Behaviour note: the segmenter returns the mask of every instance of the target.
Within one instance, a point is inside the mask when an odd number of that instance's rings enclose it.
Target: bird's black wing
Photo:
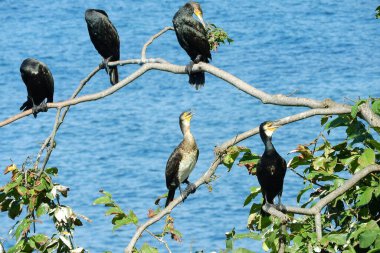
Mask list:
[[[54,80],[52,74],[45,64],[41,64],[41,70],[40,70],[43,81],[45,91],[46,99],[47,97],[47,102],[53,102],[54,90]]]
[[[105,59],[112,57],[111,61],[120,60],[120,43],[119,36],[115,27],[112,23],[108,18],[108,17],[102,14],[97,14],[99,19],[85,19],[88,25],[88,29],[91,40],[99,54]]]
[[[168,189],[174,188],[178,187],[179,183],[178,178],[178,173],[180,162],[182,159],[182,155],[179,147],[177,147],[170,156],[167,162],[165,174],[166,180],[166,185]]]
[[[187,45],[187,49],[185,49],[193,61],[197,55],[200,54],[204,57],[203,61],[208,62],[207,58],[211,59],[210,46],[207,37],[207,33],[202,24],[193,18],[189,19],[183,19],[181,29],[181,36]]]

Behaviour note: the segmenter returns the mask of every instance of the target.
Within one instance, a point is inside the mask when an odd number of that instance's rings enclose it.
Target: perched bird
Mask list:
[[[286,162],[277,152],[271,141],[273,132],[279,127],[272,122],[265,121],[260,126],[260,136],[265,146],[265,150],[259,161],[256,174],[259,182],[261,186],[261,190],[263,195],[264,200],[263,205],[265,205],[265,203],[274,204],[274,198],[278,195],[279,204],[281,207],[281,199],[283,188],[284,177],[285,177],[287,167]]]
[[[20,110],[25,111],[32,108],[34,117],[37,118],[37,113],[43,111],[47,111],[47,106],[44,100],[47,99],[47,102],[53,102],[54,88],[54,80],[52,75],[50,71],[47,66],[43,63],[35,59],[27,58],[22,63],[20,67],[21,77],[27,88],[27,94],[28,92],[27,100],[20,108]]]
[[[199,152],[196,142],[190,130],[190,122],[192,118],[193,114],[189,111],[185,111],[180,115],[179,120],[180,128],[183,135],[183,139],[181,143],[177,146],[170,156],[167,162],[165,175],[166,177],[166,184],[168,191],[169,189],[168,196],[166,202],[165,207],[174,199],[175,191],[178,187],[182,194],[181,183],[185,183],[188,185],[190,192],[194,193],[196,189],[195,186],[188,181],[188,177],[194,168],[198,158]]]
[[[94,46],[98,52],[104,59],[104,64],[106,71],[110,77],[110,83],[113,85],[119,82],[118,71],[117,66],[111,67],[107,66],[109,61],[118,61],[120,58],[120,42],[118,33],[115,27],[109,19],[107,14],[105,11],[97,9],[88,9],[85,13],[85,18],[87,25],[90,38]]]
[[[180,45],[187,53],[191,57],[191,62],[187,65],[186,69],[189,75],[189,82],[191,85],[195,85],[196,89],[205,84],[205,76],[204,72],[200,72],[192,73],[192,68],[195,63],[199,63],[200,61],[208,63],[211,58],[210,47],[207,36],[206,26],[203,20],[202,15],[202,10],[199,3],[191,1],[187,3],[177,11],[173,18],[173,22],[174,28],[178,41]],[[197,21],[193,16],[194,14],[199,18],[201,22]]]

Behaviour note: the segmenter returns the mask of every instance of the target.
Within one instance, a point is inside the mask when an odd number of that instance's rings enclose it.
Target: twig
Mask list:
[[[57,132],[65,117],[70,107],[66,107],[63,113],[61,118],[58,122],[56,125],[55,123],[51,134],[46,138],[39,151],[35,162],[34,167],[37,168],[39,164],[40,158],[41,157],[44,150],[48,145],[53,135],[53,132]],[[85,78],[81,81],[77,88],[74,92],[70,98],[71,99],[75,98],[80,92],[88,82],[101,68],[102,67],[98,66]],[[53,142],[54,144],[54,139]]]
[[[167,249],[169,253],[172,253],[169,247],[169,246],[165,240],[161,237],[161,238],[156,236],[156,235],[147,229],[145,231],[151,235],[153,237],[160,242],[164,244]]]
[[[320,187],[322,187],[324,186],[320,184],[316,182],[315,182],[312,180],[307,178],[299,173],[293,168],[290,167],[289,169],[298,176],[306,181],[310,182],[311,183]]]
[[[54,122],[53,132],[52,132],[49,144],[49,147],[46,154],[43,164],[39,173],[40,176],[42,172],[43,172],[47,163],[54,148],[54,144],[55,138],[59,125],[60,118],[61,108],[58,108],[56,113],[55,124]]]
[[[146,51],[148,46],[157,38],[169,30],[174,30],[174,28],[172,27],[166,27],[159,32],[151,37],[144,45],[141,52],[141,61],[144,62],[145,62],[146,58]]]

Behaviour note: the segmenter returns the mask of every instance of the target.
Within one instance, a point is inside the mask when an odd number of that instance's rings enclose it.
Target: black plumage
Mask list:
[[[120,42],[118,33],[115,27],[109,19],[107,14],[105,11],[96,9],[88,9],[85,13],[85,18],[87,25],[90,38],[94,46],[100,55],[104,58],[104,62],[106,70],[110,77],[110,83],[113,85],[119,82],[118,71],[117,66],[111,67],[107,65],[109,61],[118,61],[120,58]]]
[[[283,188],[284,177],[285,177],[287,167],[286,162],[277,152],[271,141],[273,132],[279,127],[272,122],[265,122],[260,125],[260,136],[265,146],[265,150],[263,154],[260,159],[257,169],[256,175],[261,186],[261,190],[263,195],[264,200],[263,204],[264,206],[266,202],[270,204],[274,204],[274,199],[277,195],[279,199],[279,205],[281,205],[281,199]]]
[[[191,71],[193,63],[199,63],[200,61],[208,63],[211,58],[210,47],[207,36],[207,32],[203,20],[202,15],[202,11],[199,3],[193,2],[188,2],[182,7],[177,11],[173,18],[173,22],[174,28],[178,41],[180,45],[187,53],[190,57],[192,62],[187,66],[187,70],[189,74],[189,83],[195,85],[196,89],[205,84],[205,76],[204,72],[200,72],[192,73]],[[201,21],[200,22],[194,19],[193,14],[196,14]]]
[[[20,67],[21,77],[27,88],[27,94],[28,92],[27,101],[19,109],[23,111],[33,108],[33,114],[35,118],[38,112],[47,110],[46,104],[42,104],[46,98],[48,102],[53,102],[54,90],[54,80],[52,75],[50,71],[46,65],[42,62],[31,58],[26,58],[22,63]]]
[[[179,187],[181,192],[181,183],[185,183],[188,184],[189,189],[192,193],[195,192],[195,186],[188,181],[188,177],[194,168],[198,158],[199,152],[196,142],[190,130],[190,122],[193,114],[190,112],[183,112],[180,116],[179,120],[180,122],[180,127],[183,134],[183,139],[181,143],[177,146],[170,156],[167,162],[165,174],[166,180],[166,184],[168,191],[169,189],[168,196],[166,202],[165,207],[174,199],[175,191]]]

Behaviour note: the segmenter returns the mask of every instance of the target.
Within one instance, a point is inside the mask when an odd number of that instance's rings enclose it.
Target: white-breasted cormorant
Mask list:
[[[105,68],[110,77],[110,83],[113,85],[119,82],[118,71],[117,66],[112,67],[108,67],[108,61],[118,61],[120,58],[120,42],[118,33],[115,27],[109,19],[107,14],[105,11],[97,9],[88,9],[85,13],[85,18],[87,25],[91,41],[98,52],[104,59]]]
[[[195,186],[188,181],[188,177],[194,168],[198,158],[199,152],[196,142],[190,130],[190,122],[193,115],[190,111],[186,111],[180,115],[179,120],[181,131],[183,135],[183,139],[181,143],[177,146],[170,156],[167,162],[165,174],[166,178],[166,185],[169,191],[165,206],[165,207],[174,199],[175,191],[179,186],[181,194],[182,193],[180,183],[184,183],[188,184],[189,189],[192,193],[195,192]]]
[[[265,146],[265,150],[259,161],[256,174],[259,182],[261,186],[261,190],[263,195],[264,200],[263,205],[265,205],[265,203],[274,204],[274,199],[277,195],[279,200],[279,205],[281,205],[281,199],[283,188],[284,177],[285,177],[287,167],[286,162],[277,152],[272,143],[272,135],[275,130],[279,127],[272,122],[265,121],[260,126],[260,136]]]
[[[53,102],[54,88],[54,80],[52,75],[50,71],[47,66],[43,63],[35,59],[27,58],[22,63],[20,67],[21,77],[27,88],[27,94],[28,92],[27,100],[20,108],[20,110],[24,111],[32,108],[34,117],[36,117],[38,112],[47,111],[46,103],[44,103],[45,98],[49,102]]]
[[[177,11],[173,18],[173,22],[174,28],[178,41],[180,45],[187,53],[190,56],[191,60],[190,64],[186,67],[187,71],[189,74],[189,83],[196,86],[196,90],[205,83],[205,76],[204,72],[200,72],[192,73],[191,69],[194,63],[199,63],[200,61],[208,63],[211,58],[210,47],[208,40],[207,35],[206,27],[202,17],[202,10],[199,3],[191,1],[187,3]],[[199,18],[201,22],[197,21],[192,15],[195,14]]]

